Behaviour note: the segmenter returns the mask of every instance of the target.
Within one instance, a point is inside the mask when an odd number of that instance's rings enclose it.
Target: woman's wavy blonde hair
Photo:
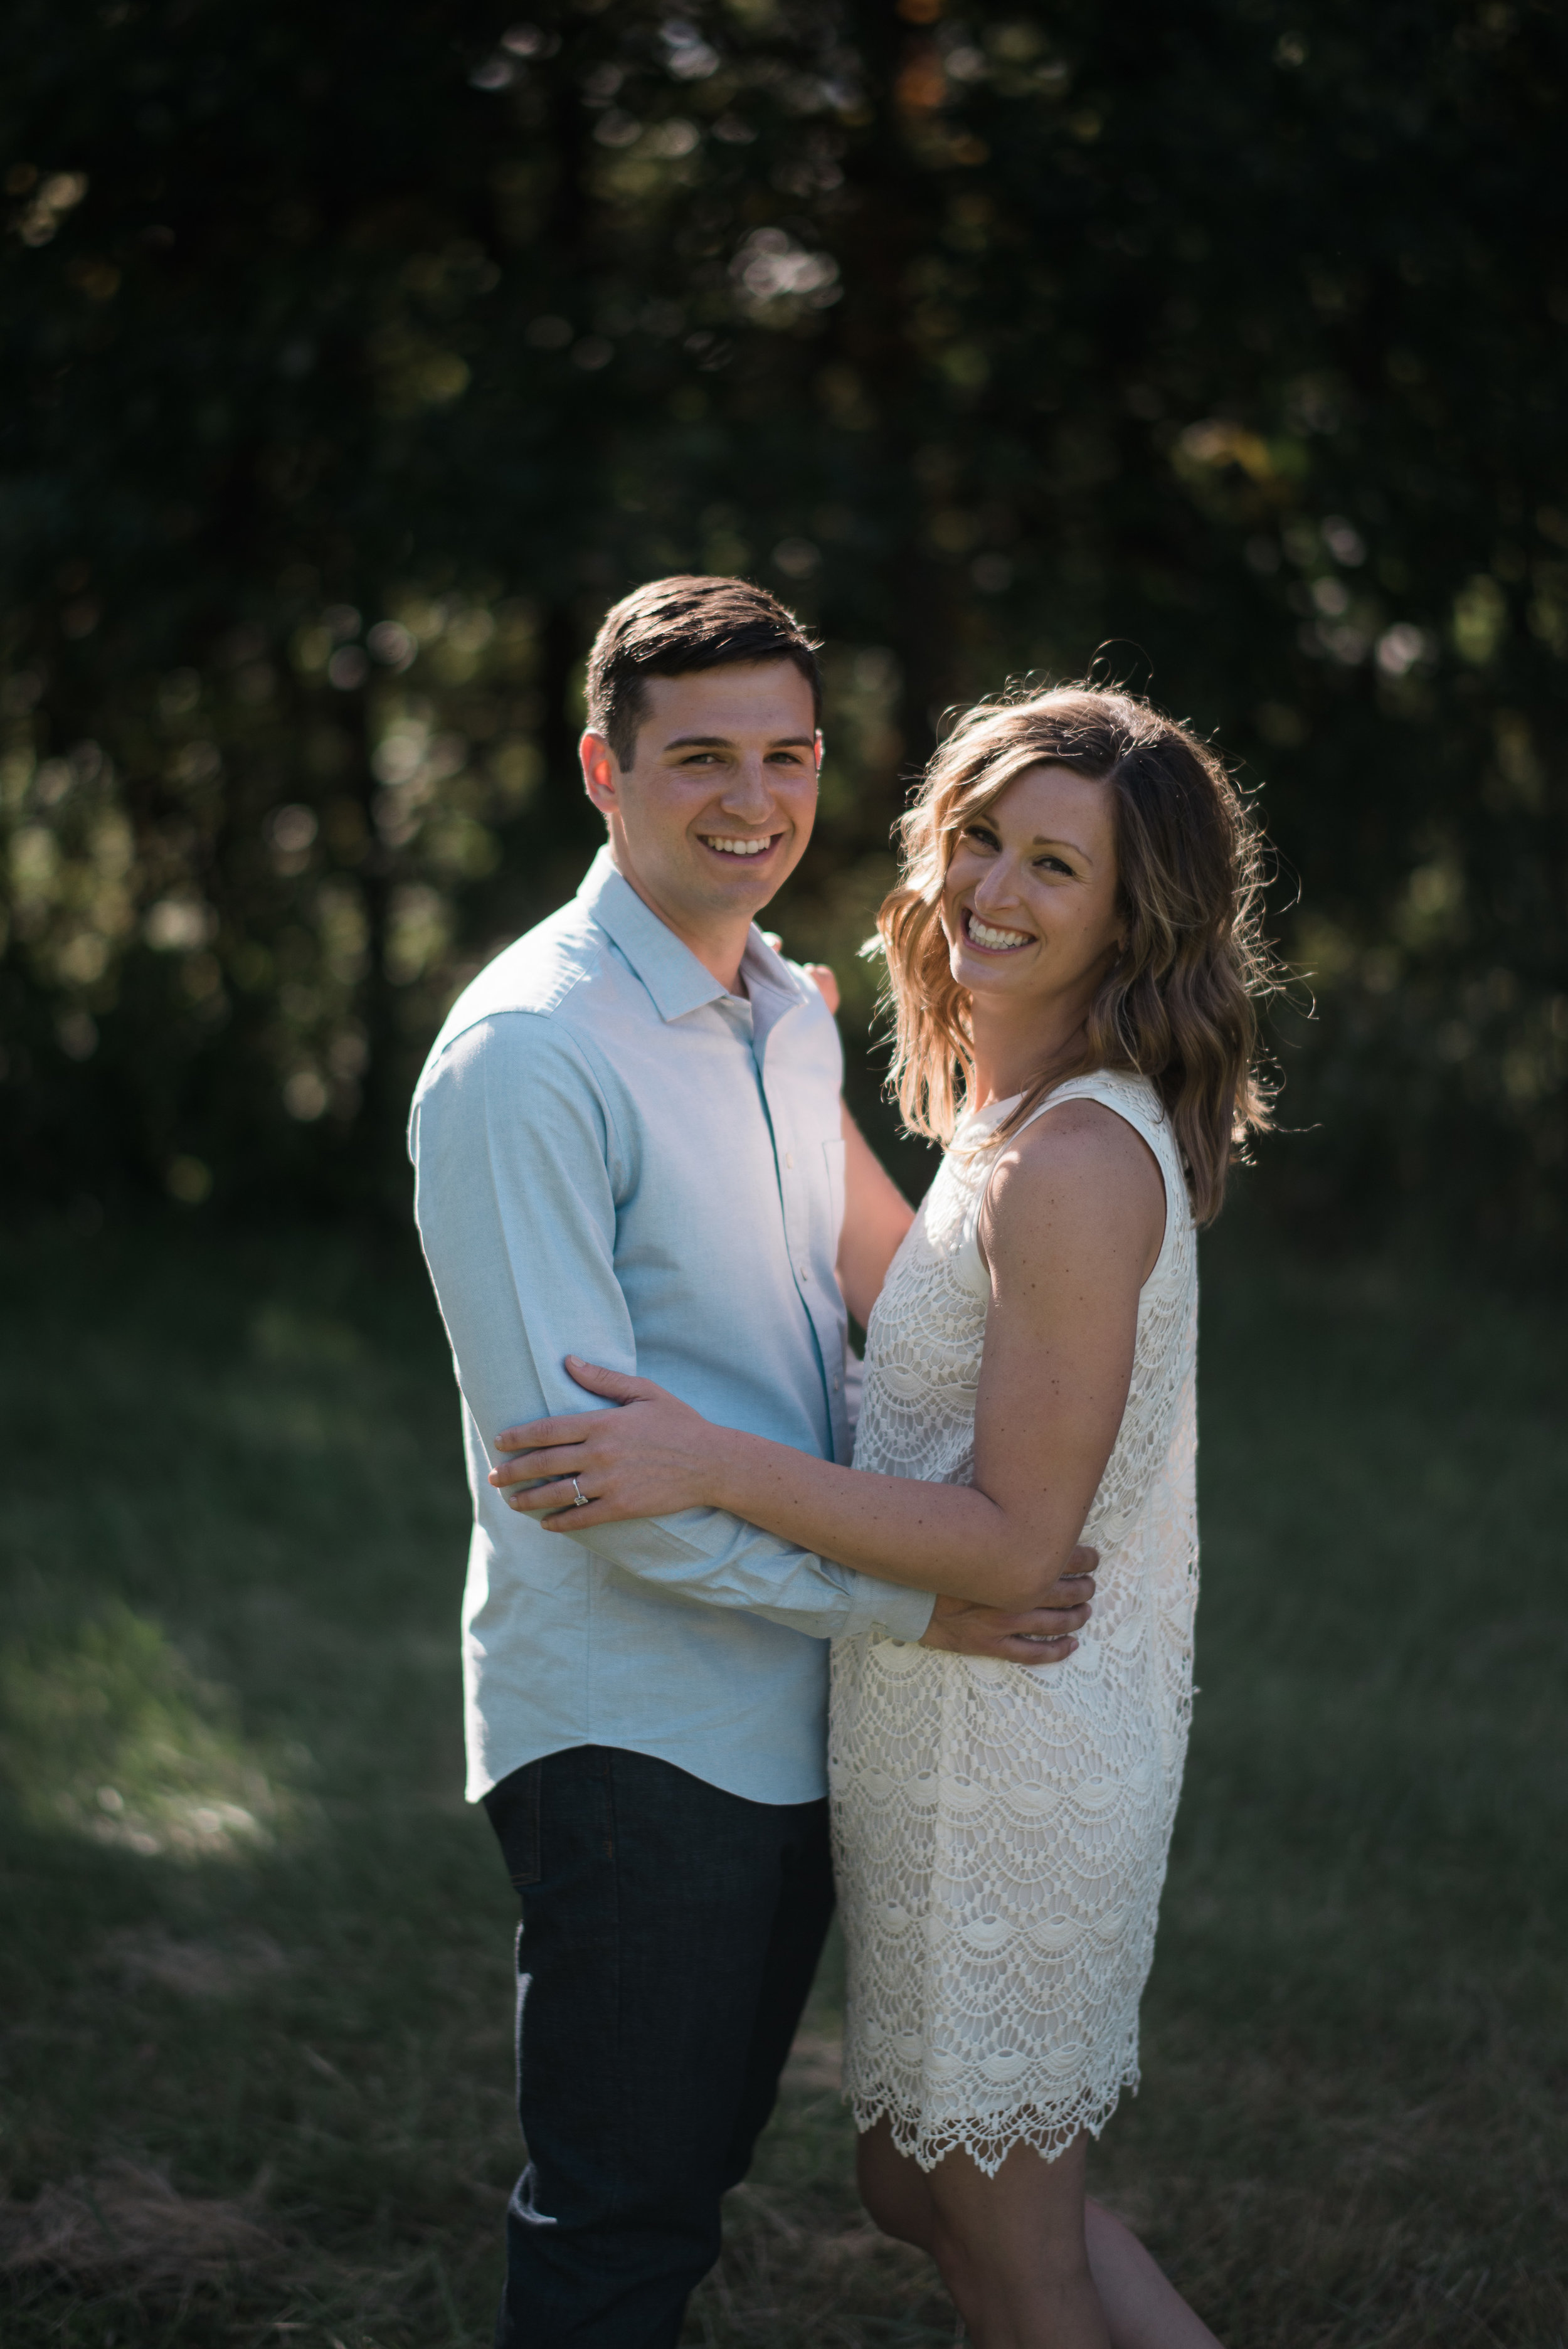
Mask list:
[[[1219,1214],[1231,1160],[1269,1121],[1269,1097],[1258,1067],[1257,1000],[1274,988],[1272,959],[1264,937],[1261,837],[1248,807],[1218,756],[1189,730],[1130,693],[1079,685],[989,699],[966,711],[934,756],[916,797],[902,820],[902,878],[878,915],[896,1044],[889,1080],[909,1129],[946,1143],[975,1086],[968,995],[954,982],[940,912],[947,869],[960,832],[1027,769],[1049,762],[1105,781],[1112,792],[1124,947],[1104,978],[1086,1022],[1082,1048],[1068,1063],[1046,1064],[993,1139],[1005,1140],[1056,1083],[1100,1068],[1144,1074],[1160,1092],[1185,1161],[1195,1218],[1204,1224]]]

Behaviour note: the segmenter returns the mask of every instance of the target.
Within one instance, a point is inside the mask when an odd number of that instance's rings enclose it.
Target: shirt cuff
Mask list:
[[[918,1644],[927,1629],[934,1610],[934,1597],[928,1592],[883,1583],[868,1577],[859,1577],[860,1589],[856,1595],[864,1599],[864,1619],[857,1620],[853,1630],[868,1632],[871,1637]]]

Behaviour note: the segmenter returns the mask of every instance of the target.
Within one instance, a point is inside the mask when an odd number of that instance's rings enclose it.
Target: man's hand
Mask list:
[[[841,1002],[841,992],[835,973],[830,966],[818,963],[808,963],[800,966],[822,996],[830,1012],[837,1014]],[[783,954],[783,940],[781,935],[764,929],[760,934],[776,953]]]
[[[824,999],[830,1011],[836,1014],[841,1007],[841,992],[835,973],[830,967],[819,963],[807,963],[802,968]]]
[[[1079,1641],[1073,1636],[1088,1619],[1096,1587],[1092,1574],[1099,1562],[1098,1551],[1079,1546],[1073,1553],[1050,1595],[1058,1603],[1015,1614],[967,1601],[938,1596],[932,1619],[920,1643],[929,1648],[992,1658],[1031,1667],[1061,1662],[1076,1651]]]

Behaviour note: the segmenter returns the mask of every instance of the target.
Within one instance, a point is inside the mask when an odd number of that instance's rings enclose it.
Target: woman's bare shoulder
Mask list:
[[[1117,1254],[1129,1247],[1152,1263],[1163,1234],[1166,1203],[1163,1175],[1150,1146],[1128,1121],[1101,1102],[1077,1097],[1047,1111],[999,1149],[982,1212],[981,1237],[988,1261],[1021,1250],[1032,1256],[1041,1246],[1068,1247],[1075,1255],[1086,1245],[1110,1247]]]

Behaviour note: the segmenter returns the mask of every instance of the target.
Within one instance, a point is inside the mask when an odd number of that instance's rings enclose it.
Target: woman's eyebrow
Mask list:
[[[1063,838],[1051,838],[1037,835],[1030,844],[1034,848],[1065,847],[1091,865],[1095,861],[1088,852],[1072,841]]]

